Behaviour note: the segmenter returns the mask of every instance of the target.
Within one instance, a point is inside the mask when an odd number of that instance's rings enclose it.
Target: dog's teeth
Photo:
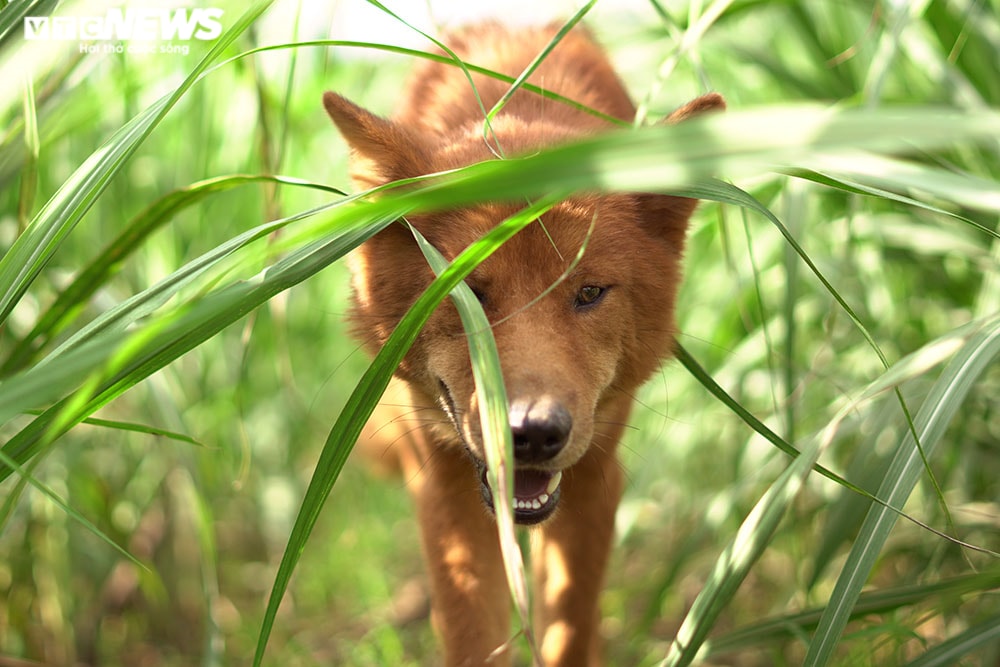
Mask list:
[[[514,499],[513,506],[514,510],[538,510],[545,506],[549,501],[551,497],[547,494],[542,494],[542,495],[532,499]]]
[[[546,490],[546,494],[549,495],[553,494],[558,487],[561,481],[562,472],[560,471],[553,475],[548,484]]]
[[[562,473],[557,471],[550,479],[544,492],[533,498],[519,498],[515,497],[512,504],[514,510],[539,510],[547,505],[550,501],[561,480]]]

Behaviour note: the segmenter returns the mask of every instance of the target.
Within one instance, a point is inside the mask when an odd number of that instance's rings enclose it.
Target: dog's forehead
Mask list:
[[[527,124],[522,118],[501,113],[485,130],[481,122],[473,122],[455,129],[449,136],[450,140],[431,149],[428,156],[433,171],[447,171],[482,162],[534,154],[549,147],[567,143],[581,135],[569,127],[538,121]]]
[[[623,246],[636,247],[636,243],[622,244],[622,235],[635,235],[638,231],[631,219],[632,200],[628,197],[584,195],[562,202],[522,229],[493,252],[469,277],[470,284],[485,292],[502,288],[512,296],[536,296],[563,279],[570,273],[616,283],[620,282],[623,266],[634,258],[628,253],[621,252]],[[450,260],[524,206],[498,204],[481,206],[468,210],[449,212],[447,220],[441,219],[432,231],[432,242]]]
[[[527,253],[526,259],[533,258],[538,251],[548,247],[558,256],[566,253],[575,254],[585,241],[589,243],[617,233],[617,220],[620,216],[622,203],[597,196],[584,195],[562,201],[539,217],[533,220],[495,252],[516,253]],[[428,234],[440,251],[451,259],[467,247],[525,208],[515,204],[483,204],[473,207],[449,212],[430,224]]]

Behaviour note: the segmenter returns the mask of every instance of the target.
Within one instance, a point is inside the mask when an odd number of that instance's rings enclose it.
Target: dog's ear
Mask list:
[[[723,111],[726,107],[724,99],[719,93],[708,93],[697,98],[687,103],[670,114],[665,120],[665,122],[672,124],[709,112]]]
[[[333,92],[326,92],[323,96],[323,103],[327,112],[349,145],[352,153],[351,174],[358,186],[366,189],[404,178],[419,176],[429,171],[426,152],[419,138],[404,126],[374,114]]]
[[[658,194],[641,194],[639,201],[645,226],[655,236],[665,239],[670,246],[676,248],[679,254],[683,248],[688,221],[697,206],[698,200],[689,198]],[[727,105],[719,93],[708,93],[689,102],[676,110],[661,122],[668,124],[675,124],[703,114],[723,111]]]

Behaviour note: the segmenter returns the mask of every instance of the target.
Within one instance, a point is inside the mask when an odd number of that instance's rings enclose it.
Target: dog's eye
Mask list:
[[[487,298],[484,292],[480,289],[475,287],[471,287],[472,292],[481,305],[485,306],[486,304]]]
[[[580,288],[575,300],[575,307],[579,309],[589,307],[595,305],[603,297],[606,292],[606,288],[592,285],[588,285]]]

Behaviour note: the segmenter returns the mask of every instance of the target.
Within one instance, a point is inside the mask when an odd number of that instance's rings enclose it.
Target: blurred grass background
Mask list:
[[[287,291],[108,404],[94,416],[112,421],[77,425],[29,465],[31,475],[144,565],[141,569],[15,474],[0,484],[0,665],[248,665],[277,566],[327,431],[369,362],[345,333],[346,273],[340,262]],[[876,109],[922,104],[977,111],[1000,104],[1000,6],[994,1],[622,3],[601,0],[588,20],[653,120],[708,89],[721,91],[733,109],[794,101]],[[0,381],[16,376],[13,352],[71,280],[148,207],[178,189],[229,174],[279,174],[347,190],[345,147],[318,104],[322,90],[333,89],[377,111],[389,113],[411,59],[360,48],[305,46],[236,59],[193,87],[138,149],[0,327]],[[656,665],[725,544],[787,460],[673,362],[643,390],[622,453],[629,483],[619,516],[619,538],[603,603],[610,665]],[[770,221],[735,207],[705,204],[693,223],[679,311],[681,342],[740,403],[791,443],[822,430],[849,395],[882,373],[882,363],[828,292],[806,271]],[[1000,246],[995,237],[942,213],[789,176],[765,173],[738,182],[780,218],[857,314],[891,362],[962,325],[1000,310]],[[359,466],[348,466],[335,486],[276,618],[265,664],[434,665],[417,537],[402,480],[375,480]],[[4,45],[0,137],[0,249],[6,251],[45,201],[117,128],[179,83],[212,45],[192,42],[189,54],[79,55],[70,44],[10,65],[31,46],[16,32]],[[710,656],[712,664],[800,664],[809,624],[794,625],[794,613],[825,605],[869,502],[814,474],[776,536],[714,628],[736,651]],[[999,572],[994,556],[970,551],[901,520],[882,552],[869,584],[897,596],[849,626],[834,659],[837,664],[902,664],[998,613],[995,576],[964,589],[934,586],[953,577]],[[332,194],[304,187],[252,182],[214,193],[170,215],[129,253],[45,346],[25,357],[29,365],[86,322],[250,227],[331,202]],[[975,385],[931,461],[950,519],[926,475],[904,508],[910,515],[976,546],[1000,551],[1000,369],[994,363]],[[279,1],[226,51],[231,56],[258,46],[331,37],[430,48],[409,30],[358,0],[325,6]],[[889,397],[853,413],[822,463],[874,493],[907,425]],[[994,142],[925,154],[920,162],[995,189],[946,197],[915,189],[902,193],[997,230],[998,144]],[[429,30],[470,16],[434,1],[390,6]],[[554,3],[546,15],[514,7],[494,12],[515,20],[565,18],[575,7]],[[961,659],[968,665],[998,665],[996,638]],[[934,374],[904,384],[902,396],[916,407],[929,391]],[[0,443],[20,432],[32,419],[24,414],[0,427]],[[123,428],[123,422],[182,434],[193,441]],[[218,2],[228,23],[243,7]],[[249,275],[266,264],[261,259],[233,270]],[[778,630],[752,625],[773,617]]]

